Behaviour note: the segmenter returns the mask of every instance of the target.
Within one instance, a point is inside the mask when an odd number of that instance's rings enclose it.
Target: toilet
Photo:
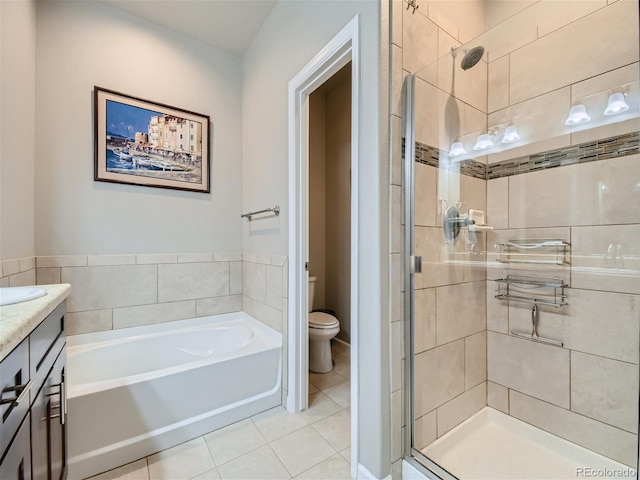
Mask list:
[[[314,298],[316,277],[309,277],[309,313],[308,317],[309,333],[309,371],[316,373],[328,373],[333,369],[333,365],[331,349],[331,339],[335,337],[340,331],[340,327],[338,319],[332,315],[321,312],[312,312]]]

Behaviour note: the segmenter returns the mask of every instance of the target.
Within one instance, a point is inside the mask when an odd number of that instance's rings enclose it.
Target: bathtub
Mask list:
[[[281,404],[282,348],[282,335],[242,312],[193,319],[68,337],[68,423],[69,479],[73,480],[88,477],[181,443]]]

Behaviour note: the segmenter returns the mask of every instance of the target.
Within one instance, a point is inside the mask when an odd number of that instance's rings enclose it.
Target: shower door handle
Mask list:
[[[422,257],[420,256],[412,256],[411,259],[411,269],[413,274],[418,273],[422,273]]]

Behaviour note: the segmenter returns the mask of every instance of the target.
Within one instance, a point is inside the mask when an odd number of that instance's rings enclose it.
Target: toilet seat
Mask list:
[[[313,312],[308,315],[309,328],[320,329],[330,329],[334,328],[339,325],[339,321],[333,316],[326,313],[320,312]]]

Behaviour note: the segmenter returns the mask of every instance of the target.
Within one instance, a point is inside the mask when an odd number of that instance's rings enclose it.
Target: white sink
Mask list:
[[[0,288],[0,306],[15,304],[33,300],[47,295],[46,291],[40,288],[34,287],[6,287],[4,288]]]

